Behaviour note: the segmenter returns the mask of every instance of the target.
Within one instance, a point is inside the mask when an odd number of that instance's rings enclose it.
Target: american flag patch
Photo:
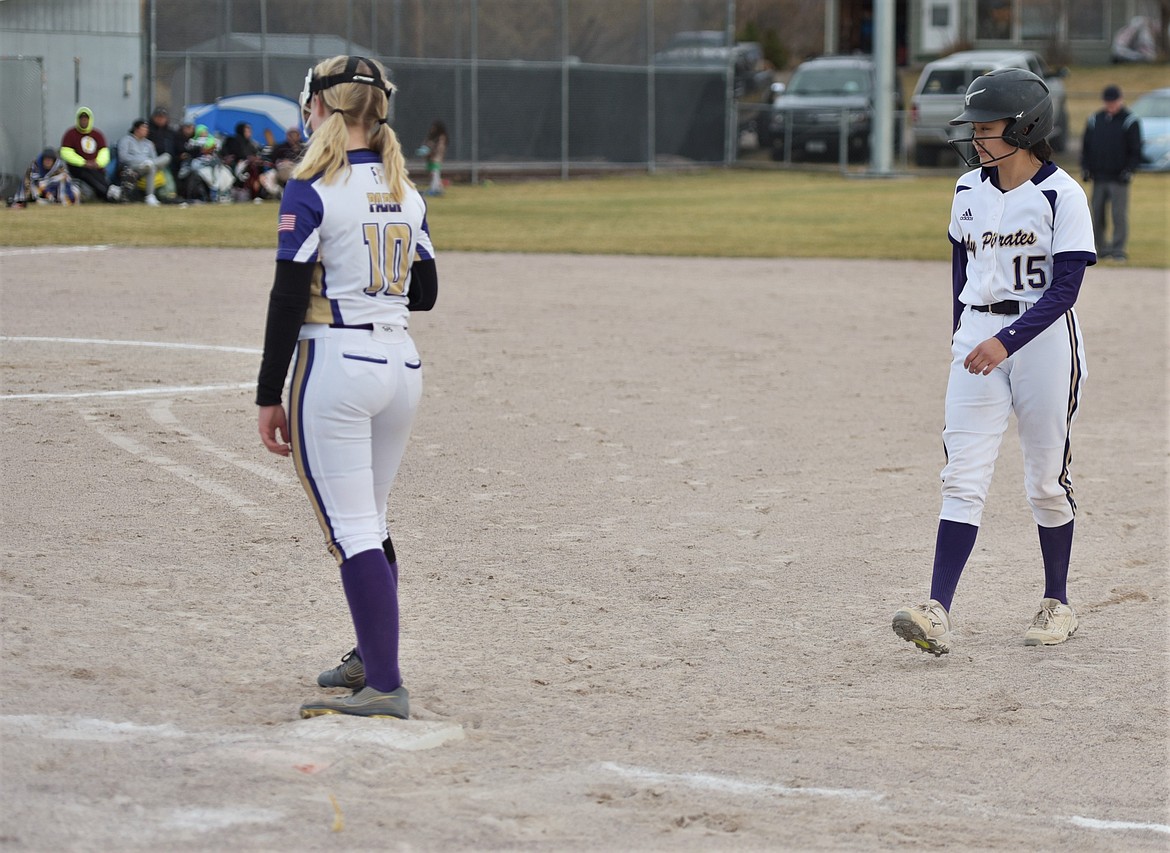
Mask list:
[[[296,214],[281,214],[279,217],[278,232],[294,231],[296,226]]]

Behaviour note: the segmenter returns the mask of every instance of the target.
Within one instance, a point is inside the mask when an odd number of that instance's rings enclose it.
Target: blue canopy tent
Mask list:
[[[237,123],[246,122],[252,126],[252,136],[262,146],[265,142],[265,131],[270,131],[275,141],[279,142],[285,139],[287,128],[300,127],[301,121],[300,107],[296,102],[284,97],[262,93],[229,95],[218,99],[213,103],[187,106],[183,120],[205,125],[214,133],[224,136],[234,135]]]

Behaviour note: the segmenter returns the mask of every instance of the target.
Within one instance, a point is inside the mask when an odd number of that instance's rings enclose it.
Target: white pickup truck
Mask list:
[[[925,66],[917,82],[911,99],[910,120],[913,138],[915,163],[920,166],[934,166],[939,164],[941,153],[949,153],[948,139],[969,136],[969,128],[949,126],[949,121],[962,112],[966,88],[977,77],[995,68],[1021,68],[1031,71],[1044,79],[1052,95],[1054,107],[1054,128],[1048,139],[1055,151],[1063,151],[1067,142],[1068,126],[1067,97],[1063,79],[1067,74],[1067,69],[1049,70],[1039,55],[1031,51],[1017,50],[972,50],[958,52],[931,62]],[[958,165],[958,157],[951,155],[953,162]]]

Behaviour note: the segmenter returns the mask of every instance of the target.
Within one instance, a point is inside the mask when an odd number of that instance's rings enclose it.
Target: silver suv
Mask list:
[[[967,87],[976,77],[996,68],[1020,68],[1028,70],[1045,80],[1052,95],[1054,107],[1054,129],[1048,139],[1055,151],[1064,151],[1069,125],[1066,90],[1062,78],[1067,75],[1067,69],[1051,71],[1037,53],[1020,50],[973,50],[955,53],[927,64],[920,75],[911,99],[911,127],[914,143],[915,163],[920,166],[938,166],[940,153],[949,152],[948,139],[970,135],[966,128],[949,126],[949,121],[962,111]]]

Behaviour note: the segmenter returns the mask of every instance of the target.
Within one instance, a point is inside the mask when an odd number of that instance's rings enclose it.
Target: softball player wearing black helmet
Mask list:
[[[301,102],[309,144],[285,190],[280,207],[276,272],[270,300],[257,396],[259,433],[269,451],[292,459],[331,553],[337,561],[356,636],[356,647],[337,668],[320,674],[321,686],[353,688],[352,696],[326,698],[300,706],[301,717],[331,714],[408,718],[409,700],[398,666],[398,568],[386,521],[388,495],[403,455],[422,390],[421,360],[407,329],[411,311],[430,310],[437,294],[437,278],[424,201],[408,178],[400,143],[387,121],[391,88],[380,63],[360,56],[337,56],[310,68]],[[295,349],[295,360],[288,407],[281,405],[282,390]]]
[[[1081,333],[1074,307],[1086,267],[1096,263],[1091,219],[1085,195],[1078,183],[1050,161],[1051,149],[1045,138],[1053,128],[1053,105],[1045,81],[1025,69],[999,69],[976,78],[965,93],[965,109],[950,124],[971,126],[971,137],[956,142],[972,145],[975,153],[966,163],[977,167],[957,180],[949,230],[952,247],[953,320],[952,359],[945,404],[943,496],[935,550],[929,603],[897,610],[892,627],[899,636],[937,657],[951,650],[951,607],[958,581],[974,546],[1000,445],[1011,415],[1015,413],[1024,458],[1026,494],[1037,526],[1046,583],[1041,605],[1023,639],[1026,645],[1054,645],[1065,641],[1077,630],[1077,616],[1068,603],[1066,588],[1076,507],[1070,475],[1072,425],[1078,412],[1086,370]]]

